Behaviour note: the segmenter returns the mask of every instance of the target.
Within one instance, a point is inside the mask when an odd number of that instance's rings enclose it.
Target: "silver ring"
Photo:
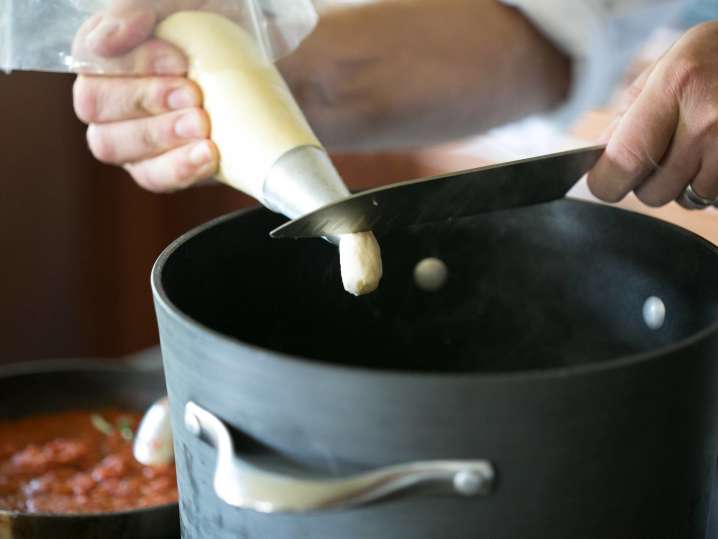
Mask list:
[[[712,198],[703,197],[696,193],[691,184],[688,184],[681,196],[681,201],[686,208],[693,209],[703,209],[712,206],[718,202],[718,197]]]

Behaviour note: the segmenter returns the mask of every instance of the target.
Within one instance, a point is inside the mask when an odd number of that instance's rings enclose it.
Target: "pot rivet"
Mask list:
[[[665,322],[666,310],[665,303],[659,298],[651,295],[644,303],[642,311],[645,324],[651,329],[656,330],[661,328]]]
[[[432,257],[423,259],[415,266],[414,273],[414,279],[417,287],[428,292],[435,292],[444,287],[448,277],[448,267],[443,261],[437,258]]]
[[[473,496],[479,494],[483,488],[484,478],[472,471],[464,470],[455,474],[453,481],[454,488],[459,493],[466,496]]]

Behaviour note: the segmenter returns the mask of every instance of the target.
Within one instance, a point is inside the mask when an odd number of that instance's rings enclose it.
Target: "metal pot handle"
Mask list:
[[[190,401],[186,404],[184,420],[187,429],[191,434],[208,442],[217,450],[217,462],[213,480],[214,490],[220,499],[232,506],[264,513],[300,513],[325,510],[349,509],[385,498],[391,495],[401,495],[418,486],[435,487],[432,492],[437,490],[460,496],[478,496],[491,494],[495,479],[494,466],[486,460],[466,461],[435,461],[417,462],[384,468],[344,478],[303,478],[267,471],[250,464],[235,454],[233,440],[224,423],[211,413]]]

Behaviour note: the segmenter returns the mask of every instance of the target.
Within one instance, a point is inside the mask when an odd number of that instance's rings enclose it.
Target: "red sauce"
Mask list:
[[[116,409],[103,409],[95,411],[71,411],[48,415],[40,415],[13,421],[0,421],[0,509],[32,513],[90,513],[120,511],[177,502],[175,465],[151,467],[141,465],[133,458],[131,436],[136,430],[142,415]]]

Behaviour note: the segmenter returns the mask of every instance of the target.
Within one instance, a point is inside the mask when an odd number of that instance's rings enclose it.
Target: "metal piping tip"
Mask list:
[[[350,193],[324,149],[314,146],[300,146],[286,153],[274,164],[264,183],[262,203],[267,207],[292,219],[299,217],[324,206],[348,197]]]

